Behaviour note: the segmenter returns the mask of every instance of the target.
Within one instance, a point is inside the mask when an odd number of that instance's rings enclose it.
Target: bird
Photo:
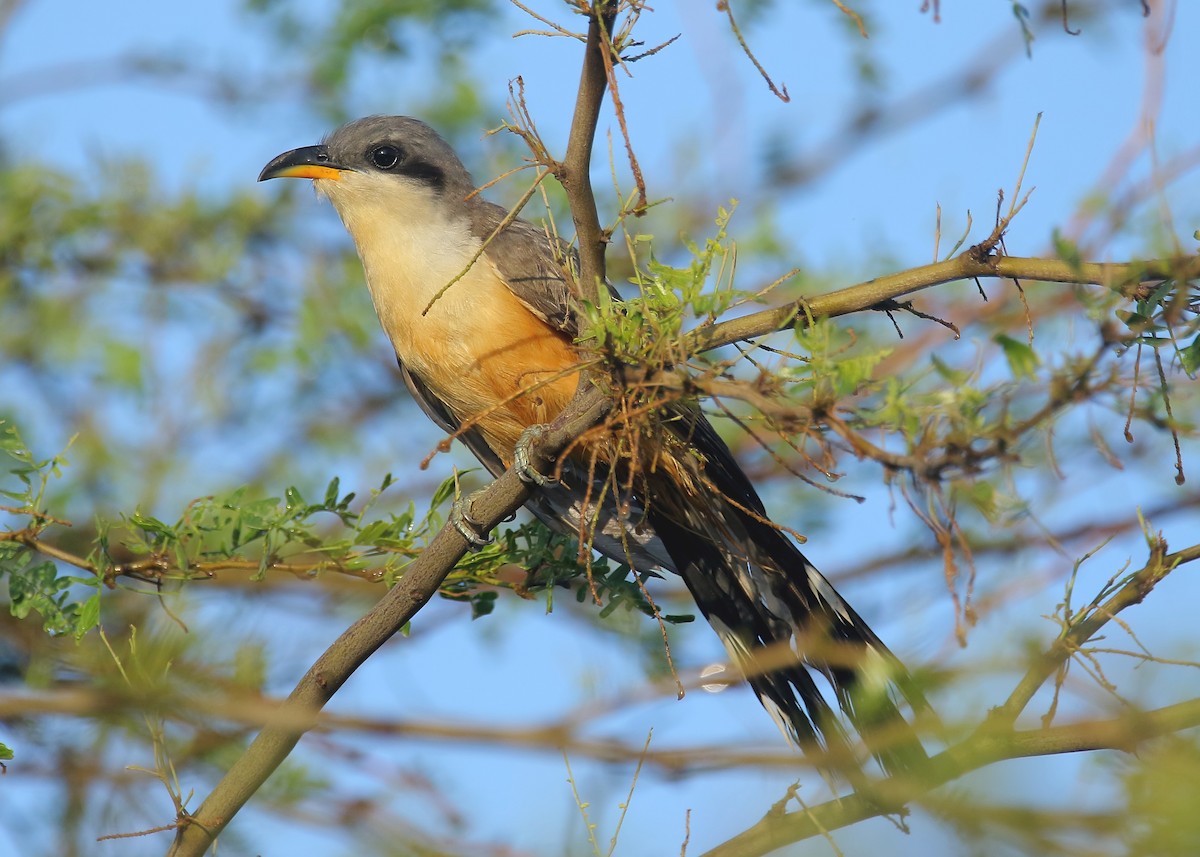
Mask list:
[[[678,574],[746,680],[787,738],[802,750],[859,764],[872,754],[887,775],[909,772],[929,758],[914,727],[900,710],[905,702],[914,716],[931,709],[921,689],[900,661],[776,524],[729,448],[696,405],[665,402],[637,452],[615,452],[613,442],[584,443],[562,458],[553,477],[540,475],[526,464],[530,432],[554,420],[576,393],[581,369],[581,297],[572,271],[573,251],[564,241],[482,197],[458,154],[431,126],[411,116],[368,116],[335,129],[319,144],[290,150],[269,161],[258,179],[307,178],[332,205],[355,244],[378,318],[396,353],[404,383],[427,417],[463,442],[494,476],[517,463],[537,485],[525,507],[552,529],[568,535],[585,534],[589,547],[640,572]],[[817,681],[820,676],[863,743],[857,746]],[[472,542],[487,536],[462,525],[470,516],[463,511],[457,525]],[[623,497],[603,485],[625,485]]]

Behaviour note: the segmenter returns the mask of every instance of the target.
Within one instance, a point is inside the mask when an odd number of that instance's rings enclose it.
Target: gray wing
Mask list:
[[[611,500],[598,508],[584,508],[584,496],[605,496],[600,480],[594,481],[591,493],[585,490],[588,473],[570,461],[564,462],[560,481],[536,491],[524,506],[555,532],[578,537],[583,532],[591,532],[592,546],[606,556],[644,572],[659,568],[674,571],[675,566],[658,537],[645,520],[644,510],[639,503],[630,503],[627,508],[619,510]],[[507,470],[501,459],[476,429],[459,433],[460,422],[420,379],[400,361],[399,366],[406,387],[423,412],[441,428],[461,441],[495,478]]]

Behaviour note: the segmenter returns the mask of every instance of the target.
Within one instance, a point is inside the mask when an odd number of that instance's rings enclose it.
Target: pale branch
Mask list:
[[[591,154],[600,109],[607,86],[606,53],[612,51],[611,36],[619,5],[618,0],[600,0],[587,7],[589,27],[574,117],[564,159],[554,170],[565,190],[575,223],[580,255],[580,287],[585,298],[596,301],[599,284],[605,280],[604,256],[608,238],[600,223],[590,179]],[[61,561],[100,574],[102,570],[87,559],[69,554],[42,540],[10,532],[4,537],[25,543],[29,547]],[[138,578],[142,572],[157,572],[160,576],[164,569],[158,560],[151,560],[153,568],[131,565],[110,570],[105,579],[124,573]],[[597,414],[608,409],[606,404],[599,404],[593,394],[585,400],[575,402],[576,410],[590,408]],[[435,545],[446,544],[443,532],[426,551],[421,562],[438,561],[438,555],[430,553]],[[454,565],[452,561],[442,576]],[[570,409],[559,420],[568,417]],[[580,433],[591,424],[579,428]]]
[[[179,830],[169,853],[173,857],[200,856],[290,752],[301,736],[319,722],[319,711],[357,668],[404,625],[432,596],[468,548],[467,541],[454,527],[446,526],[377,605],[347,629],[315,662],[280,708],[193,815],[178,819]],[[995,255],[978,246],[949,261],[882,278],[824,296],[732,321],[703,326],[689,335],[690,351],[700,351],[782,329],[800,317],[835,316],[875,307],[900,296],[949,281],[982,276],[1119,285],[1177,274],[1176,266],[1186,263],[1192,277],[1197,267],[1195,259],[1127,265],[1071,264],[1054,260],[1034,260]],[[606,86],[606,56],[618,8],[617,0],[601,0],[588,6],[589,28],[578,93],[566,154],[556,173],[566,191],[579,243],[582,296],[596,303],[606,275],[604,258],[608,236],[600,225],[590,180],[591,155],[598,117]],[[581,387],[581,392],[532,451],[535,467],[543,470],[568,443],[603,417],[611,403],[594,388]],[[931,768],[945,771],[943,782],[983,763],[1021,751],[1020,732],[1001,736],[980,731],[965,743],[976,743],[975,754],[963,761],[963,744],[931,760]],[[531,488],[511,469],[473,499],[472,512],[490,531],[528,499]],[[867,800],[858,794],[834,803],[821,829],[837,828],[837,813],[846,814],[851,803],[865,801],[870,815],[879,814],[878,794]],[[772,828],[794,821],[795,815],[770,820]],[[801,816],[804,823],[825,808],[819,806]],[[887,796],[891,781],[879,782],[880,794]],[[1043,752],[1052,752],[1044,735],[1039,741]],[[913,796],[905,792],[898,806]],[[1080,625],[1094,625],[1095,617]]]
[[[366,659],[398,632],[437,591],[445,577],[469,548],[467,540],[454,526],[445,525],[426,549],[407,569],[403,577],[369,612],[350,626],[315,662],[289,696],[287,701],[228,771],[195,813],[180,819],[178,833],[169,853],[170,857],[201,857],[216,837],[289,754],[302,735],[317,723],[317,713]],[[553,466],[553,456],[605,415],[610,404],[598,391],[591,389],[577,396],[543,436],[531,446],[532,465],[543,472]],[[471,513],[489,531],[500,524],[529,498],[531,488],[512,468],[472,498]]]
[[[1035,693],[1075,652],[1123,609],[1141,602],[1157,583],[1182,564],[1200,560],[1200,544],[1167,555],[1165,545],[1160,539],[1152,541],[1150,559],[1143,568],[1128,576],[1122,587],[1102,604],[1093,603],[1083,619],[1073,624],[1039,657],[1004,704],[994,710],[968,738],[933,757],[917,770],[872,782],[867,789],[792,813],[773,813],[701,857],[758,857],[788,844],[881,815],[903,812],[906,805],[924,794],[971,771],[1007,759],[1106,749],[1130,750],[1155,737],[1200,725],[1200,700],[1194,699],[1150,712],[1131,712],[1109,721],[1022,730],[1012,729],[1015,719]]]
[[[1180,565],[1200,559],[1200,544],[1167,555],[1165,543],[1156,538],[1151,545],[1151,557],[1145,566],[1130,575],[1120,589],[1101,604],[1093,604],[1081,619],[1072,622],[1069,616],[1065,618],[1069,623],[1060,637],[1030,668],[1004,704],[992,711],[988,722],[981,727],[981,731],[988,731],[997,725],[1010,726],[1047,679],[1063,666],[1069,658],[1122,610],[1142,601],[1160,580]]]
[[[665,749],[647,749],[615,739],[589,737],[583,734],[585,723],[565,720],[522,726],[499,726],[490,723],[365,717],[302,710],[284,700],[265,698],[260,693],[236,693],[199,695],[181,694],[170,702],[187,719],[232,724],[235,736],[247,728],[273,727],[335,734],[352,733],[416,740],[560,753],[564,748],[573,756],[613,763],[636,763],[640,761],[674,775],[706,770],[737,768],[815,768],[837,760],[818,755],[802,757],[783,747],[775,749],[738,749],[723,745],[703,745]],[[0,719],[51,715],[91,718],[141,714],[145,697],[92,688],[64,688],[53,691],[0,697]],[[654,688],[655,695],[677,697],[677,684]],[[712,677],[698,677],[687,685],[691,688],[713,684]]]
[[[1200,700],[1192,700],[1146,712],[1133,712],[1113,719],[1046,728],[977,735],[936,756],[915,776],[895,776],[871,784],[871,795],[857,793],[791,813],[771,813],[745,831],[704,853],[701,857],[760,857],[791,843],[821,835],[884,814],[896,813],[924,794],[967,773],[1003,760],[1108,749],[1134,751],[1146,742],[1165,735],[1200,726]]]
[[[784,103],[788,103],[791,99],[786,86],[782,84],[777,87],[770,75],[753,53],[735,19],[731,4],[726,0],[720,0],[717,5],[718,11],[722,11],[726,14],[731,31],[734,35],[742,51],[750,61],[763,79],[772,93]],[[861,34],[866,35],[861,19],[854,13],[842,7],[842,11],[853,16],[857,19]]]
[[[974,246],[951,259],[876,278],[822,295],[726,321],[702,325],[687,335],[685,346],[687,353],[697,353],[779,331],[804,318],[831,318],[871,309],[891,300],[945,283],[976,278],[1000,278],[1101,286],[1126,292],[1142,283],[1171,278],[1190,279],[1200,276],[1200,256],[1118,263],[1084,262],[1074,263],[1057,259],[1029,258],[981,253]]]
[[[595,738],[581,734],[580,724],[563,721],[523,726],[500,726],[485,722],[454,722],[443,720],[414,720],[306,712],[286,707],[286,701],[249,694],[217,697],[211,694],[179,697],[190,718],[236,724],[236,734],[246,727],[275,726],[337,734],[351,733],[401,739],[465,744],[557,754],[566,749],[572,757],[584,757],[607,763],[643,763],[671,776],[726,769],[786,770],[819,769],[842,760],[819,754],[800,755],[786,748],[742,749],[724,744],[693,745],[660,749],[613,739]],[[1109,720],[1086,720],[1050,727],[1001,733],[993,742],[1011,748],[1002,758],[1028,757],[1111,748],[1127,749],[1142,737],[1141,724],[1167,712],[1186,718],[1171,732],[1197,725],[1188,713],[1200,700],[1192,700],[1155,711],[1131,712]],[[145,698],[89,688],[65,688],[54,691],[0,697],[0,719],[52,715],[90,718],[142,713]],[[674,698],[676,685],[669,683],[661,692]],[[711,683],[711,676],[694,683]]]

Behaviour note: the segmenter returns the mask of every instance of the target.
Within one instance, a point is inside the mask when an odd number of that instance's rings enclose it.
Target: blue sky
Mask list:
[[[757,206],[775,206],[797,261],[865,277],[931,260],[935,204],[941,203],[947,234],[957,232],[970,208],[981,238],[999,187],[1012,187],[1037,113],[1044,115],[1025,184],[1038,190],[1007,240],[1011,253],[1030,256],[1047,250],[1053,226],[1067,224],[1138,120],[1148,65],[1138,3],[1073,38],[1048,30],[1035,42],[1032,59],[1011,62],[982,95],[857,151],[798,194],[771,187],[762,165],[772,135],[814,144],[827,139],[852,92],[843,18],[827,2],[781,3],[771,26],[747,28],[756,55],[793,96],[790,105],[775,99],[733,43],[712,4],[664,2],[644,17],[642,37],[651,44],[684,34],[662,57],[638,63],[622,87],[633,138],[655,197],[684,180],[718,206],[738,195],[747,230]],[[326,130],[287,87],[270,103],[225,111],[179,88],[72,79],[70,86],[33,95],[12,81],[45,82],[60,64],[163,51],[215,68],[286,69],[286,56],[264,52],[253,22],[232,4],[87,3],[47,0],[22,7],[0,48],[0,134],[12,153],[72,167],[96,168],[107,158],[133,153],[149,156],[168,183],[224,189],[250,185],[266,160],[285,149],[314,142]],[[332,709],[346,713],[520,723],[561,713],[641,682],[623,643],[567,617],[505,604],[495,625],[469,624],[459,607],[435,602],[410,639],[391,642],[339,695]],[[371,768],[422,769],[462,806],[472,808],[464,836],[549,854],[565,840],[587,853],[560,757],[400,741],[373,756]],[[785,772],[704,775],[676,782],[648,771],[637,788],[617,855],[677,853],[690,807],[692,855],[751,824],[791,781]],[[939,25],[912,2],[880,4],[871,43],[892,93],[923,91],[965,64],[999,52],[998,36],[1019,39],[1008,1],[944,3]],[[469,61],[491,88],[487,99],[502,105],[507,80],[523,74],[531,110],[551,147],[562,145],[576,84],[578,50],[573,41],[499,37],[485,41]],[[779,738],[748,692],[692,693],[681,703],[662,698],[597,727],[641,741],[652,726],[655,745],[754,738],[769,747]],[[952,647],[948,607],[935,581],[889,587],[848,587],[847,594],[899,653],[915,662]],[[1200,5],[1179,2],[1165,62],[1165,88],[1155,133],[1160,161],[1200,144],[1194,100],[1200,73]],[[274,679],[283,692],[341,627],[302,609],[285,624],[276,610],[257,601],[239,610],[230,635],[272,627]],[[890,498],[881,494],[838,521],[808,553],[834,573],[865,546],[883,553],[898,537],[877,523],[888,519]],[[996,662],[1020,648],[1010,624],[1019,616],[1031,633],[1050,635],[1050,626],[1027,620],[1052,611],[1062,589],[1059,577],[985,619],[973,636],[969,659],[993,646]],[[398,72],[361,68],[354,101],[361,112],[406,112],[421,100],[431,66],[420,55]],[[953,845],[927,816],[917,815],[912,837],[895,837],[886,821],[837,835],[847,854],[881,840],[894,855],[948,852]],[[606,843],[631,774],[627,769],[572,760]],[[1091,763],[1068,760],[1037,768],[1046,795],[1070,795],[1077,803],[1103,800],[1105,785],[1080,774]],[[1180,657],[1171,606],[1197,589],[1176,581],[1135,616],[1152,641]],[[1099,473],[1073,474],[1063,491],[1076,493],[1079,513],[1106,505],[1113,492],[1145,491],[1146,503],[1160,490]],[[1197,225],[1199,185],[1193,171],[1164,193],[1185,242]],[[1018,801],[1030,787],[1015,762],[978,777]],[[1112,259],[1145,246],[1141,229],[1097,251]],[[312,219],[333,240],[344,240],[329,207],[313,200]],[[693,635],[691,667],[721,656],[717,642]],[[229,621],[225,604],[198,597],[189,610]],[[432,809],[400,795],[398,812],[419,820]],[[1110,549],[1111,566],[1138,551],[1134,540]],[[1150,159],[1143,154],[1129,174],[1135,182],[1150,176]],[[513,8],[501,30],[509,32],[531,25]],[[928,608],[895,615],[896,598],[911,599]],[[367,793],[387,778],[345,776]],[[147,824],[162,822],[166,806],[150,808]],[[1195,528],[1179,524],[1173,533],[1181,543]],[[313,2],[315,18],[325,19],[329,4]],[[376,752],[370,738],[352,742]],[[535,6],[554,15],[558,3]],[[305,758],[320,764],[319,748]]]

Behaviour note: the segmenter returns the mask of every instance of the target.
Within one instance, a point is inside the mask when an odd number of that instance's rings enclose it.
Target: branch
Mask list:
[[[607,85],[606,63],[604,53],[612,50],[610,38],[618,7],[618,0],[600,0],[589,9],[589,25],[580,82],[564,160],[556,171],[556,176],[564,188],[576,230],[580,260],[580,289],[584,300],[597,304],[606,275],[605,254],[608,238],[600,223],[590,177],[591,156],[599,112]]]
[[[946,261],[913,268],[818,296],[724,322],[703,325],[690,333],[684,344],[688,353],[697,353],[782,330],[801,317],[830,318],[870,309],[884,302],[952,281],[975,278],[1012,278],[1035,281],[1102,285],[1112,289],[1124,289],[1142,282],[1172,278],[1189,279],[1200,276],[1200,255],[1125,263],[1069,262],[1056,259],[1030,258],[982,253],[977,245]]]
[[[1006,759],[1105,749],[1131,750],[1151,738],[1200,725],[1200,700],[1193,700],[1145,713],[1135,712],[1107,721],[1020,731],[1011,729],[1012,723],[1034,693],[1081,646],[1122,610],[1142,601],[1160,580],[1180,565],[1200,559],[1200,543],[1168,555],[1161,539],[1152,542],[1150,559],[1143,568],[1129,576],[1124,585],[1103,604],[1095,604],[1085,619],[1072,625],[1041,657],[1022,679],[1005,704],[994,710],[970,737],[932,758],[917,770],[869,783],[869,788],[796,813],[772,813],[752,827],[706,853],[704,857],[756,857],[791,843],[881,815],[901,812],[907,804],[926,793],[969,772]]]
[[[1010,726],[1044,682],[1052,675],[1084,644],[1125,608],[1141,602],[1164,577],[1180,565],[1200,558],[1200,545],[1196,545],[1172,554],[1165,554],[1165,543],[1156,539],[1152,544],[1150,561],[1141,569],[1131,575],[1120,589],[1102,604],[1094,604],[1082,620],[1072,623],[1054,644],[1038,658],[1003,705],[992,711],[988,721],[979,731],[991,729],[997,725]]]
[[[858,793],[788,814],[772,813],[747,830],[707,852],[700,857],[759,857],[794,842],[821,835],[885,813],[898,812],[909,802],[927,792],[969,772],[1003,760],[1105,749],[1132,751],[1149,740],[1200,725],[1200,700],[1192,700],[1147,712],[1139,712],[1108,720],[1042,729],[1009,732],[974,737],[934,757],[918,776],[895,776],[872,784],[870,796]]]
[[[224,571],[247,572],[257,574],[263,572],[280,572],[304,581],[312,580],[316,572],[334,573],[373,583],[382,579],[378,568],[353,568],[346,565],[332,563],[325,559],[309,562],[277,560],[265,564],[257,559],[239,559],[234,556],[220,559],[190,561],[183,565],[168,551],[157,551],[144,558],[122,562],[108,562],[103,565],[94,559],[67,550],[42,538],[37,527],[27,527],[20,530],[0,531],[0,541],[13,541],[56,561],[88,572],[102,581],[105,586],[113,589],[115,578],[126,577],[158,585],[169,575],[178,574],[190,579],[215,579],[217,574]],[[21,514],[37,514],[28,510],[20,510]]]
[[[328,734],[352,733],[412,740],[439,741],[461,746],[467,744],[559,754],[565,749],[573,757],[585,757],[608,763],[639,764],[659,768],[666,776],[677,777],[698,772],[731,769],[787,770],[822,769],[839,760],[819,753],[801,756],[789,750],[706,744],[656,749],[612,738],[587,737],[581,724],[565,720],[525,726],[498,726],[492,723],[379,718],[323,713],[284,712],[284,702],[249,693],[213,699],[212,695],[180,697],[178,704],[194,722],[228,722],[257,728],[269,723],[296,728],[314,728]],[[1144,740],[1144,723],[1164,723],[1160,734],[1194,727],[1198,699],[1154,711],[1130,713],[1107,721],[1088,720],[1065,725],[985,736],[993,745],[1006,747],[1004,759],[1109,749],[1132,749],[1131,733]],[[22,694],[0,697],[0,717],[7,719],[48,715],[91,718],[143,713],[144,698],[85,688],[66,688],[50,693]],[[657,689],[664,696],[675,697],[676,684],[664,681]],[[692,686],[698,686],[707,679],[697,679]],[[980,737],[979,747],[990,746]]]
[[[831,318],[875,308],[887,301],[944,283],[977,277],[1016,278],[1023,280],[1101,285],[1136,297],[1142,283],[1170,278],[1189,279],[1200,275],[1200,255],[1123,263],[1071,263],[1059,260],[982,254],[977,244],[951,260],[910,269],[724,322],[703,324],[683,338],[682,353],[696,353],[772,333],[790,326],[800,318]],[[35,530],[0,532],[0,540],[15,540],[54,559],[86,570],[108,580],[120,576],[155,580],[172,565],[166,558],[156,556],[101,568],[87,558],[64,551],[39,536]],[[261,569],[259,561],[214,560],[198,562],[188,570],[203,575],[229,569]],[[661,370],[654,376],[656,383],[683,386],[697,383],[681,366],[671,370]],[[589,183],[586,190],[586,202],[582,201],[583,192],[577,188],[571,199],[572,210],[596,213]],[[313,564],[274,563],[268,568],[301,576],[314,568]],[[907,469],[912,462],[895,455],[893,465]],[[369,578],[372,573],[336,568],[346,574]],[[937,463],[925,460],[926,467]]]
[[[379,603],[351,626],[317,659],[273,718],[228,771],[194,815],[179,819],[179,829],[169,857],[200,857],[229,822],[288,755],[303,734],[317,724],[317,713],[365,660],[402,628],[435,593],[447,574],[466,553],[469,543],[453,526],[447,525]],[[572,440],[604,416],[609,403],[598,391],[590,390],[576,397],[531,450],[534,466],[544,471],[553,466],[553,457]],[[512,468],[472,500],[472,513],[490,531],[529,499],[530,488]]]

